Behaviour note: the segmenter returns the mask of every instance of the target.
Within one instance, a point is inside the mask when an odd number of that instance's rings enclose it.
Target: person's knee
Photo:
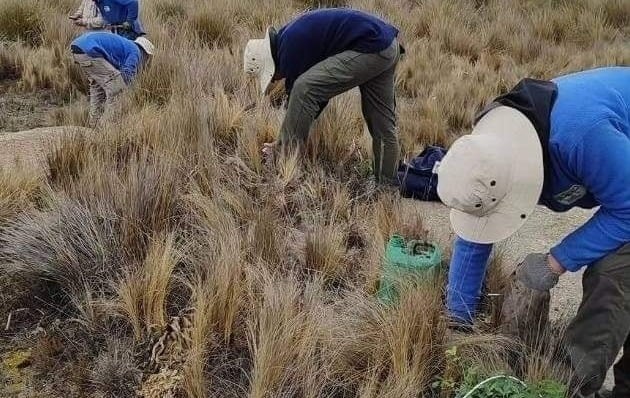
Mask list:
[[[297,100],[301,102],[306,102],[315,104],[316,102],[312,92],[312,88],[310,84],[307,79],[302,78],[298,78],[294,84],[291,93],[291,99]]]
[[[385,133],[381,134],[381,140],[385,146],[391,147],[394,146],[398,146],[399,144],[399,140],[398,135],[394,132],[396,131],[386,131]]]
[[[117,96],[121,94],[124,90],[126,86],[122,80],[122,78],[118,79],[114,79],[109,82],[106,89],[105,89],[108,98],[112,98]]]

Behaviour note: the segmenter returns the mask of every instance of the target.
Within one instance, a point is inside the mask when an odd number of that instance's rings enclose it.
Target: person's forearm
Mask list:
[[[554,247],[550,251],[554,258],[564,269],[574,272],[585,266],[592,264],[630,241],[630,218],[627,211],[611,211],[605,208],[601,209],[586,223],[566,237],[560,244]]]

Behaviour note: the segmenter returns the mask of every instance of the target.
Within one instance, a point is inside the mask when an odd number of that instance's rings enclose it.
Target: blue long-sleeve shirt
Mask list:
[[[389,47],[398,34],[398,29],[373,15],[356,10],[341,8],[334,8],[307,12],[280,29],[276,39],[276,70],[279,75],[285,78],[285,87],[289,93],[298,77],[312,67],[327,58],[345,51],[351,50],[363,53],[377,53]]]
[[[128,21],[132,28],[132,32],[121,32],[121,35],[132,40],[145,33],[139,19],[139,5],[138,0],[98,0],[97,5],[103,18],[107,24],[114,25],[118,25]]]
[[[125,38],[108,32],[90,32],[80,35],[70,44],[79,48],[87,55],[98,58],[103,58],[120,71],[123,78],[128,85],[135,76],[142,59],[142,54],[140,49],[134,42]]]
[[[630,241],[630,67],[613,67],[596,69],[567,75],[553,80],[558,88],[558,95],[550,115],[550,135],[549,146],[551,181],[541,195],[541,204],[554,211],[563,212],[575,207],[586,208],[601,207],[591,219],[549,250],[563,267],[570,271],[576,271],[597,261]],[[449,290],[448,307],[454,317],[465,320],[472,320],[471,315],[476,312],[481,287],[490,254],[488,246],[464,241],[460,238],[455,243],[449,278]]]

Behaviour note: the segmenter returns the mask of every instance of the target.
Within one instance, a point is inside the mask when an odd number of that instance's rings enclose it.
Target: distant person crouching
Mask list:
[[[134,40],[140,36],[146,35],[139,18],[140,12],[140,8],[138,0],[94,0],[106,24],[111,30],[111,32],[119,35],[131,40]]]
[[[88,32],[75,39],[71,44],[71,50],[74,60],[81,68],[88,77],[90,88],[89,93],[90,99],[89,122],[90,126],[94,127],[99,123],[110,121],[114,112],[114,106],[116,98],[134,78],[142,65],[154,54],[154,45],[144,37],[140,37],[133,41],[109,32]]]

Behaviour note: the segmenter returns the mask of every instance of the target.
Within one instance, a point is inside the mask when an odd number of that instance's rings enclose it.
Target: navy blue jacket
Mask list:
[[[279,30],[276,38],[275,53],[276,73],[285,79],[285,86],[288,94],[299,76],[318,63],[334,55],[350,50],[365,53],[377,53],[389,47],[398,34],[398,29],[373,15],[355,10],[339,8],[314,10],[300,16]]]

